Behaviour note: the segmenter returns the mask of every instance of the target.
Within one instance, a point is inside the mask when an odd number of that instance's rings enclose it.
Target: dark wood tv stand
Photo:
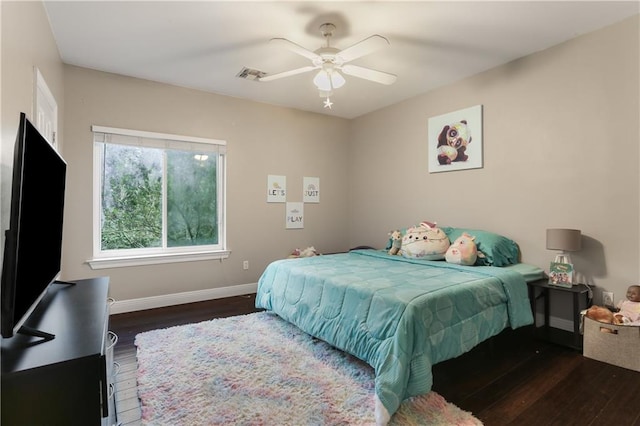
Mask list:
[[[24,325],[56,336],[51,340],[20,334],[8,339],[2,339],[1,356],[1,425],[27,424],[66,425],[115,425],[115,416],[112,351],[115,340],[108,332],[109,315],[108,300],[109,278],[104,277],[74,281],[76,285],[53,284]]]

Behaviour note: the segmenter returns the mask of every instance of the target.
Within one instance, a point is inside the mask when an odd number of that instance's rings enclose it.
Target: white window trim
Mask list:
[[[224,259],[228,258],[231,252],[227,247],[226,234],[226,141],[204,138],[108,127],[92,125],[92,133],[108,133],[136,137],[208,144],[217,145],[221,148],[219,153],[220,165],[217,184],[221,191],[221,201],[223,207],[220,212],[220,245],[223,249],[210,250],[204,249],[199,251],[197,247],[190,247],[187,251],[173,252],[169,250],[164,250],[160,253],[153,253],[135,254],[131,252],[121,255],[106,254],[96,255],[101,252],[100,245],[100,219],[97,213],[100,209],[100,181],[97,171],[101,167],[99,155],[94,148],[93,169],[93,248],[94,256],[86,261],[93,270],[101,269],[149,265],[170,263]]]
[[[180,262],[201,261],[208,260],[223,260],[229,257],[231,250],[222,250],[220,251],[213,251],[198,253],[163,254],[155,255],[147,255],[120,257],[98,257],[87,260],[87,262],[93,270],[123,267],[140,266],[160,264]]]
[[[117,134],[127,136],[145,138],[155,139],[172,140],[184,142],[192,142],[225,146],[227,145],[226,141],[207,138],[196,137],[172,134],[126,129],[92,125],[92,133],[104,133]]]

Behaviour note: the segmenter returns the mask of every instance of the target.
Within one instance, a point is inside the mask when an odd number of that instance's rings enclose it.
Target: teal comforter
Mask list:
[[[433,383],[431,369],[435,363],[459,356],[508,327],[515,328],[533,323],[525,280],[519,273],[501,268],[482,266],[459,266],[440,261],[417,260],[388,255],[385,251],[357,250],[349,253],[275,261],[268,266],[259,280],[256,301],[256,307],[272,311],[309,334],[325,341],[367,362],[375,369],[377,397],[389,414],[393,414],[404,399],[429,392]]]

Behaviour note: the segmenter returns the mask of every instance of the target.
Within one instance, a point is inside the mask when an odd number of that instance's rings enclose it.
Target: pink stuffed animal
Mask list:
[[[449,263],[469,266],[474,265],[478,257],[484,257],[484,253],[478,252],[474,237],[465,232],[450,245],[445,254],[445,260]]]

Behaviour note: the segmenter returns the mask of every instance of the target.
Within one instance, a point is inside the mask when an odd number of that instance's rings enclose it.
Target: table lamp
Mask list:
[[[581,250],[581,231],[573,229],[546,229],[546,248],[549,250],[560,250],[561,252],[556,256],[555,261],[557,263],[572,263],[569,252]]]

